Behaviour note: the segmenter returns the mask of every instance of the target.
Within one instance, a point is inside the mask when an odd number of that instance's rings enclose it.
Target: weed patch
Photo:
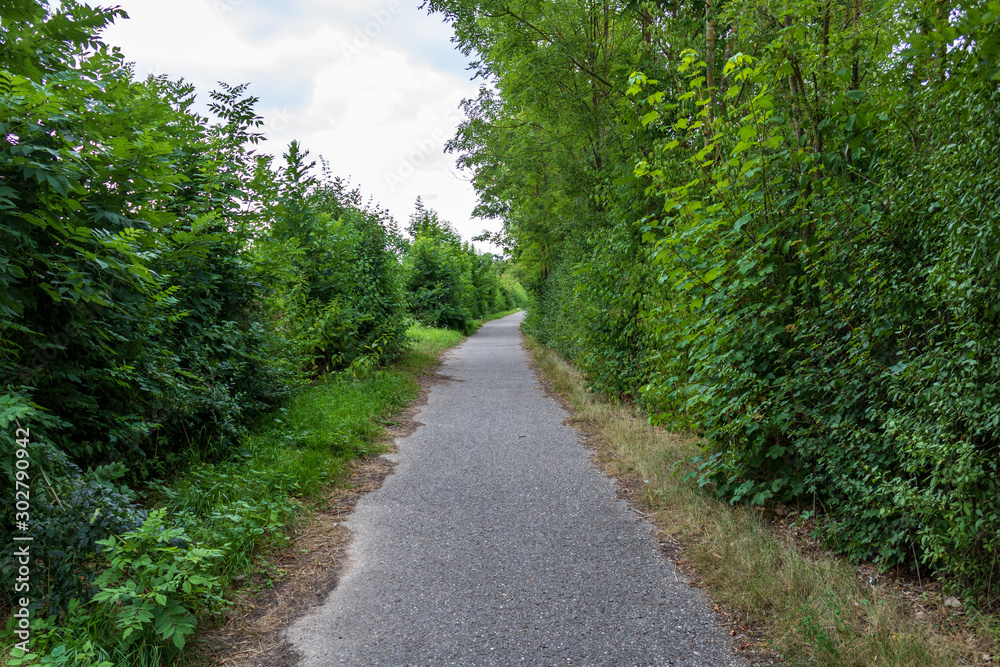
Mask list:
[[[733,618],[733,625],[764,632],[758,647],[772,651],[791,664],[836,667],[882,665],[909,666],[992,665],[1000,643],[995,619],[987,616],[960,618],[929,595],[925,612],[919,612],[899,594],[896,582],[869,581],[843,560],[819,548],[805,549],[793,538],[802,520],[791,512],[778,523],[770,523],[749,507],[727,505],[704,493],[691,474],[695,469],[689,460],[701,451],[699,442],[693,437],[669,433],[647,424],[630,404],[614,403],[589,391],[577,371],[549,350],[528,339],[528,344],[541,377],[573,413],[573,421],[590,434],[598,449],[595,458],[602,469],[617,476],[633,501],[648,512],[661,530],[681,542],[684,555],[677,559]],[[754,647],[750,642],[741,645],[746,651]]]

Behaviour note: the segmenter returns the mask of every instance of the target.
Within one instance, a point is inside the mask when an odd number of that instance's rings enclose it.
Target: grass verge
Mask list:
[[[708,495],[685,476],[694,469],[687,461],[700,451],[698,440],[652,427],[636,414],[635,406],[612,403],[586,390],[586,384],[575,369],[550,351],[529,339],[527,343],[542,377],[573,413],[573,421],[593,437],[601,467],[618,478],[638,505],[646,509],[661,531],[679,541],[684,552],[676,558],[732,617],[734,635],[741,630],[764,633],[758,644],[789,664],[837,667],[992,665],[999,661],[997,621],[988,617],[964,617],[940,604],[940,594],[926,593],[922,599],[907,600],[893,581],[868,583],[858,569],[807,541],[808,532],[789,509],[778,508],[784,516],[773,522],[764,520],[758,510],[726,505]],[[739,647],[753,654],[758,647],[748,640]]]
[[[236,590],[253,597],[282,577],[282,569],[267,559],[290,544],[299,526],[309,523],[318,499],[349,485],[355,459],[383,451],[382,432],[394,414],[419,394],[418,377],[437,362],[439,355],[465,338],[457,332],[414,325],[407,332],[412,341],[410,349],[390,366],[357,377],[344,373],[332,374],[301,391],[281,409],[263,421],[245,441],[241,456],[223,463],[197,463],[168,485],[153,486],[151,500],[155,509],[137,534],[128,534],[117,542],[115,570],[93,602],[76,606],[61,618],[32,619],[30,655],[10,656],[15,643],[10,624],[3,640],[3,665],[95,665],[99,667],[137,667],[188,664],[183,648],[193,633],[197,620],[226,620],[225,611]]]

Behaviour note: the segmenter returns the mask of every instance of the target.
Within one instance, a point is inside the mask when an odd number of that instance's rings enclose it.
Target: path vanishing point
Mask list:
[[[397,440],[396,467],[380,489],[362,498],[346,525],[354,532],[343,577],[325,602],[288,628],[287,638],[300,655],[300,666],[352,665],[363,666],[497,665],[742,666],[704,596],[661,555],[650,527],[616,497],[614,481],[595,467],[573,428],[564,424],[568,414],[542,388],[528,363],[519,332],[522,313],[483,325],[481,331],[447,354],[439,373],[447,381],[432,387],[427,402],[416,417],[422,423],[413,434]]]

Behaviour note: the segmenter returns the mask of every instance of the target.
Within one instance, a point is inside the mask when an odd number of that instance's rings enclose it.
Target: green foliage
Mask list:
[[[60,625],[57,617],[40,615],[33,618],[30,623],[31,653],[18,648],[13,649],[4,664],[16,667],[32,665],[73,666],[84,664],[96,667],[114,667],[115,663],[109,659],[108,652],[95,642],[92,634],[94,618],[86,607],[77,600],[70,602],[66,618],[72,620]],[[13,633],[15,619],[11,617],[8,621],[5,631],[5,639],[11,643],[16,643]]]
[[[997,220],[993,182],[1000,175],[995,86],[983,81],[968,53],[933,53],[934,77],[913,86],[914,73],[927,65],[927,53],[906,61],[892,55],[911,29],[904,19],[888,22],[896,42],[876,37],[886,17],[857,6],[844,32],[810,30],[807,18],[793,10],[779,30],[744,27],[739,39],[766,45],[761,58],[734,55],[720,72],[732,85],[718,92],[705,89],[706,63],[688,51],[677,69],[689,85],[670,101],[657,94],[646,97],[647,119],[669,133],[662,150],[683,155],[689,177],[678,178],[673,157],[640,162],[638,173],[650,176],[668,199],[663,217],[647,220],[645,236],[668,291],[660,304],[667,317],[650,322],[657,338],[686,355],[663,364],[650,381],[646,397],[655,406],[685,410],[715,444],[702,465],[702,481],[733,502],[818,501],[826,508],[825,535],[842,553],[891,565],[920,562],[990,605],[998,598],[993,576],[998,551],[997,414],[995,345],[996,252],[987,240]],[[885,67],[866,70],[867,89],[859,89],[860,52]],[[636,74],[631,92],[637,95],[655,84]],[[737,22],[735,5],[722,18]]]
[[[405,311],[400,299],[401,273],[395,250],[400,243],[393,223],[382,210],[360,206],[361,195],[357,190],[346,192],[342,181],[326,176],[318,179],[311,174],[315,164],[307,161],[309,151],[302,151],[294,141],[285,156],[286,163],[269,185],[275,192],[270,215],[274,222],[271,232],[258,239],[252,251],[267,270],[270,314],[288,336],[305,367],[313,372],[342,369],[370,357],[372,364],[394,359],[404,347]]]
[[[631,394],[644,379],[645,338],[640,315],[650,272],[641,264],[646,252],[642,246],[632,218],[639,214],[631,205],[629,195],[619,200],[609,200],[603,223],[564,243],[565,256],[548,265],[548,277],[536,285],[536,308],[532,310],[526,322],[526,330],[576,363],[585,374],[592,389],[616,396]],[[635,195],[636,179],[624,175],[611,184],[620,194]]]
[[[205,464],[197,466],[171,486],[162,486],[157,489],[173,523],[187,532],[195,542],[216,549],[220,555],[216,571],[227,581],[239,574],[252,575],[255,555],[268,544],[279,546],[286,542],[285,526],[299,505],[288,496],[300,492],[301,488],[290,474],[277,470],[258,470],[251,464],[244,462],[231,464]],[[257,454],[253,450],[250,459]]]
[[[404,244],[392,218],[324,170],[320,175],[297,142],[290,145],[282,166],[256,152],[262,123],[247,85],[223,85],[209,94],[209,118],[194,111],[195,90],[163,76],[136,81],[120,54],[100,42],[100,30],[124,13],[117,9],[93,9],[73,1],[16,0],[0,9],[0,226],[0,447],[5,478],[31,486],[32,593],[41,663],[156,664],[190,635],[198,609],[212,606],[225,577],[250,570],[261,545],[281,542],[298,505],[294,498],[339,475],[345,461],[370,449],[372,407],[397,403],[402,390],[379,369],[407,349],[407,318],[400,253]],[[322,411],[295,398],[288,414],[305,414],[292,432],[249,438],[250,428],[326,371],[350,368],[351,380],[331,382]],[[31,428],[30,471],[13,468],[16,421]],[[9,540],[16,512],[12,494],[0,498],[0,537]],[[13,593],[14,564],[7,553],[0,561],[5,599]],[[168,510],[148,517],[133,487]],[[331,431],[306,422],[317,417],[332,420]],[[358,416],[350,424],[337,410]]]
[[[410,248],[406,260],[407,278],[406,287],[409,293],[411,311],[419,319],[429,325],[464,331],[470,327],[473,319],[472,300],[474,295],[471,277],[471,263],[467,254],[457,244],[440,242],[431,236],[419,235]]]
[[[425,207],[419,197],[407,230],[415,237],[407,248],[404,260],[405,286],[408,296],[410,312],[419,320],[430,326],[448,328],[470,334],[475,326],[475,320],[512,308],[521,306],[526,300],[526,295],[514,276],[502,277],[503,262],[489,253],[479,254],[471,244],[464,244],[450,224],[439,219],[437,213]]]
[[[92,598],[96,604],[112,609],[116,628],[122,631],[122,640],[132,641],[149,632],[162,641],[170,641],[179,649],[183,649],[187,636],[193,633],[196,623],[193,612],[201,607],[216,608],[223,603],[219,594],[221,583],[218,577],[211,574],[212,562],[221,555],[217,550],[194,547],[188,544],[188,538],[183,529],[166,527],[166,510],[153,510],[138,529],[100,542],[107,550],[108,566],[95,583],[101,590]]]
[[[257,140],[252,130],[260,123],[240,86],[216,93],[212,108],[222,121],[214,126],[190,111],[192,88],[158,78],[137,84],[118,56],[92,40],[88,47],[57,61],[41,55],[47,74],[34,79],[5,70],[0,73],[0,102],[5,110],[0,168],[5,180],[0,210],[4,274],[0,308],[4,342],[0,364],[12,388],[43,409],[60,416],[66,425],[46,435],[81,464],[99,464],[128,455],[148,459],[158,455],[171,465],[179,451],[195,443],[224,451],[238,432],[241,418],[272,406],[285,393],[281,369],[269,362],[280,345],[251,314],[258,295],[242,253],[245,220],[238,206],[248,194],[235,176],[246,165],[246,143]],[[81,8],[69,4],[45,19],[52,24],[70,23]],[[139,478],[155,473],[157,465],[148,460],[131,470]],[[98,27],[77,24],[77,31]]]
[[[29,431],[29,446],[22,450],[12,439],[13,429],[0,431],[0,472],[13,490],[17,481],[23,485],[34,475],[29,496],[31,505],[29,534],[33,541],[32,577],[29,583],[35,591],[44,591],[44,596],[32,596],[34,613],[44,614],[65,611],[73,600],[87,600],[93,593],[93,582],[98,574],[97,563],[101,539],[130,530],[142,523],[147,514],[135,502],[135,496],[128,487],[116,481],[126,475],[126,467],[119,463],[89,469],[85,472],[70,461],[64,452],[39,437],[44,428],[34,428]],[[58,426],[58,421],[39,415],[34,408],[27,406],[17,412],[26,424]],[[16,515],[15,497],[13,493],[0,500],[0,514],[6,526],[14,526]],[[13,581],[17,571],[17,560],[9,553],[0,558],[0,577],[9,582]],[[29,467],[25,471],[15,467],[17,449],[25,452]]]

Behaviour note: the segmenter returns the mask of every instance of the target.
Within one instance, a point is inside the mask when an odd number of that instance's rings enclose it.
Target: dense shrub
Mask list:
[[[60,426],[59,420],[39,414],[17,397],[9,397],[0,407],[0,475],[12,481],[9,488],[15,489],[14,480],[24,478],[17,475],[16,461],[25,460],[29,463],[23,470],[36,481],[17,488],[27,488],[30,505],[28,531],[19,531],[32,538],[31,590],[44,592],[44,596],[32,595],[34,613],[42,614],[65,611],[72,600],[87,600],[94,594],[93,582],[99,573],[100,540],[133,529],[142,523],[147,513],[138,506],[130,488],[116,481],[126,475],[126,468],[121,462],[84,471],[71,462],[65,453],[47,441],[46,432]],[[14,493],[0,497],[0,519],[9,530],[19,525]],[[0,578],[7,582],[14,581],[18,568],[17,560],[9,551],[0,557]],[[14,439],[17,424],[29,424],[33,425],[18,435],[27,434],[28,447],[21,448]],[[28,456],[24,458],[15,455],[16,449],[26,449]]]
[[[134,478],[154,473],[154,456],[172,466],[169,456],[195,444],[224,451],[233,443],[241,420],[271,406],[284,395],[281,371],[269,361],[280,345],[252,315],[259,296],[243,252],[247,222],[237,202],[249,196],[237,176],[247,164],[245,144],[255,139],[250,130],[259,123],[239,88],[217,94],[213,109],[221,120],[214,126],[189,111],[192,89],[159,79],[136,83],[120,61],[85,40],[58,60],[46,55],[34,77],[2,71],[6,123],[5,148],[0,154],[5,190],[0,206],[4,275],[2,294],[4,344],[0,364],[8,387],[65,422],[47,435],[85,467],[130,456],[145,460],[131,468]],[[116,14],[68,4],[48,22],[60,26],[68,17],[97,26]],[[18,24],[17,30],[32,32],[31,24]]]
[[[735,58],[726,69],[755,96],[742,99],[731,89],[729,113],[714,120],[719,143],[701,147],[702,139],[678,119],[696,111],[680,99],[672,106],[651,105],[674,126],[674,145],[704,169],[707,177],[668,189],[670,217],[648,226],[674,294],[666,299],[666,311],[677,315],[651,324],[668,346],[687,347],[685,386],[669,380],[678,374],[669,364],[651,381],[649,398],[661,406],[684,405],[715,444],[702,467],[703,479],[732,501],[762,502],[772,499],[820,504],[826,510],[825,535],[836,548],[854,558],[874,558],[885,566],[918,562],[945,576],[950,586],[975,590],[986,605],[996,602],[995,568],[1000,551],[1000,509],[997,483],[1000,412],[995,354],[1000,338],[995,324],[997,257],[993,239],[998,219],[994,184],[1000,173],[998,90],[981,76],[969,72],[965,53],[939,65],[951,74],[950,84],[907,91],[910,72],[898,62],[861,89],[852,77],[823,71],[826,99],[823,125],[800,133],[773,117],[772,107],[782,106],[795,119],[794,104],[764,87],[780,77],[792,46],[817,55],[827,47],[806,37],[779,30],[766,58]],[[670,183],[663,161],[641,165],[659,183]],[[705,65],[691,53],[682,67],[695,83]],[[849,68],[857,53],[845,48],[826,55]],[[874,16],[858,30],[875,50]],[[713,149],[730,158],[707,159]]]
[[[396,250],[401,243],[393,222],[383,210],[361,206],[359,191],[347,191],[343,182],[327,175],[317,179],[312,173],[315,165],[294,141],[285,155],[286,165],[277,173],[274,185],[277,195],[268,216],[274,221],[270,233],[257,239],[254,250],[266,266],[275,268],[269,276],[271,317],[278,321],[308,368],[315,370],[341,369],[369,354],[381,360],[391,360],[405,346],[405,306],[400,298],[402,274]]]
[[[406,287],[408,292],[411,312],[427,325],[461,330],[466,330],[471,324],[473,317],[473,300],[475,296],[471,280],[471,263],[468,256],[457,244],[442,242],[431,236],[419,234],[408,251],[406,262],[407,278]]]
[[[197,625],[195,613],[202,609],[217,609],[222,606],[220,578],[213,574],[213,563],[220,555],[219,551],[191,545],[183,529],[166,526],[166,510],[158,509],[151,512],[141,526],[118,537],[112,536],[100,541],[107,553],[106,567],[95,583],[99,589],[93,599],[100,610],[113,619],[115,630],[121,632],[121,640],[126,646],[143,638],[156,638],[182,649]]]
[[[642,245],[634,220],[644,204],[633,178],[617,187],[631,187],[635,199],[619,201],[624,210],[608,210],[604,216],[596,216],[585,232],[563,243],[563,255],[549,264],[547,277],[533,284],[537,305],[529,313],[526,330],[576,363],[585,374],[592,389],[616,396],[634,394],[647,377],[643,368],[648,344],[642,325],[641,313],[647,293],[651,290],[651,271],[642,263],[647,251]]]

